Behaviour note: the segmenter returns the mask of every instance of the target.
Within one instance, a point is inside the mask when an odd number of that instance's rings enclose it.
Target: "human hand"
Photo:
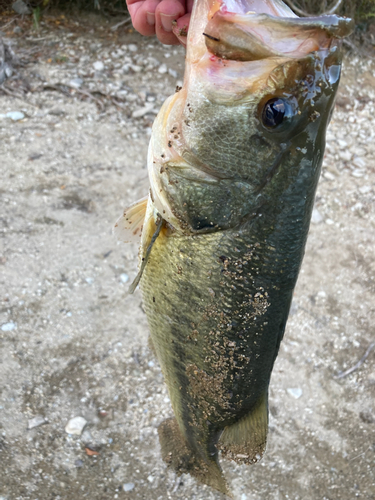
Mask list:
[[[186,45],[186,34],[188,29],[192,7],[195,0],[127,0],[128,9],[131,17],[134,28],[143,35],[148,36],[156,35],[160,42],[167,45],[174,45],[181,44]]]

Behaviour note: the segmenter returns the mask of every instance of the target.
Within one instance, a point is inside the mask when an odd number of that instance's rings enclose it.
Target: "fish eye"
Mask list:
[[[262,122],[265,127],[273,129],[277,127],[283,123],[285,119],[290,118],[294,115],[293,109],[287,100],[282,98],[273,98],[266,103],[263,109],[262,116]]]

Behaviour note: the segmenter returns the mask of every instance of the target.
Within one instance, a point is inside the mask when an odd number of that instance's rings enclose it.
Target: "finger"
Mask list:
[[[186,8],[186,12],[189,13],[191,13],[193,8],[194,2],[194,0],[187,0]]]
[[[185,47],[186,47],[187,39],[187,34],[189,26],[191,15],[192,14],[188,13],[181,17],[177,20],[177,24],[173,27],[173,32],[181,44]]]
[[[159,3],[159,0],[150,0],[140,1],[132,3],[132,0],[128,0],[128,9],[132,19],[132,23],[134,27],[137,31],[143,35],[147,36],[151,36],[155,34],[155,12],[157,7]]]
[[[178,44],[179,43],[173,32],[173,22],[176,21],[185,14],[185,0],[162,0],[156,8],[156,21],[155,28],[157,37],[162,43],[170,45]]]

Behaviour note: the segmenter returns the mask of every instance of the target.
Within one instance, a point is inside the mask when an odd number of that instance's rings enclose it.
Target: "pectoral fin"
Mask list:
[[[250,413],[234,424],[225,428],[219,440],[218,447],[222,452],[225,457],[238,463],[250,464],[259,461],[265,450],[267,437],[268,425],[268,392],[266,392],[259,400],[255,408]]]
[[[147,206],[148,196],[147,196],[134,203],[126,209],[125,209],[123,214],[116,222],[114,228],[114,233],[119,240],[124,243],[133,242],[140,242]]]
[[[139,283],[146,265],[154,243],[159,235],[165,221],[158,213],[156,221],[150,217],[147,219],[142,240],[142,245],[140,250],[141,254],[141,259],[140,264],[139,271],[136,277],[133,282],[130,286],[128,292],[130,294],[134,293],[135,290]]]

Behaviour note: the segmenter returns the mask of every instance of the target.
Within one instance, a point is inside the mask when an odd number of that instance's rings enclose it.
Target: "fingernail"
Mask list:
[[[155,13],[147,12],[146,11],[146,16],[147,22],[150,26],[154,26],[155,24]]]
[[[163,27],[164,31],[169,32],[173,31],[172,30],[172,21],[174,20],[175,16],[160,14],[162,27]]]

